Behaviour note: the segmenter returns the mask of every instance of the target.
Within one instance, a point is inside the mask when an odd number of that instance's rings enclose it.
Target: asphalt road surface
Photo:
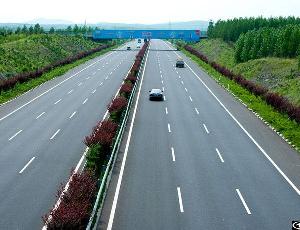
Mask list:
[[[0,189],[0,229],[41,229],[43,225],[41,217],[56,203],[56,192],[62,182],[67,182],[71,169],[75,168],[82,156],[85,149],[83,141],[85,136],[90,134],[92,127],[103,117],[108,105],[120,86],[134,60],[138,50],[126,51],[127,44],[119,49],[123,51],[112,51],[89,61],[71,70],[62,76],[54,79],[34,89],[20,97],[0,107]],[[135,42],[129,44],[134,47]]]
[[[238,229],[279,229],[291,229],[292,220],[300,220],[300,159],[299,155],[274,132],[231,95],[221,87],[193,62],[180,52],[171,51],[171,44],[161,40],[152,40],[148,54],[136,111],[133,116],[134,121],[127,140],[123,141],[128,148],[120,156],[117,161],[99,224],[97,229],[144,230],[161,230]],[[165,100],[161,102],[149,101],[149,91],[152,87],[164,89]],[[188,66],[179,69],[174,66],[176,60],[180,55]]]

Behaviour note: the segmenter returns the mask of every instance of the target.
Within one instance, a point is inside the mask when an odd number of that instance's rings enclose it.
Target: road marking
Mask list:
[[[193,100],[191,96],[189,96],[190,101],[192,102]]]
[[[163,80],[162,79],[161,83],[164,84]]]
[[[172,147],[171,146],[172,159],[174,163],[176,159],[175,158],[174,148]]]
[[[178,198],[180,210],[181,214],[182,213],[184,212],[182,199],[180,187],[177,187]]]
[[[198,79],[221,106],[236,123],[243,131],[249,138],[257,147],[261,152],[269,161],[276,169],[281,175],[295,191],[300,197],[300,191],[296,186],[285,174],[280,168],[272,159],[266,152],[257,142],[252,136],[243,126],[227,108],[212,91],[205,83],[194,71],[187,63],[186,65],[191,71]],[[179,57],[180,57],[174,50],[173,52]]]
[[[178,78],[181,79],[181,76],[179,74]]]
[[[199,112],[197,108],[195,108],[196,113],[199,115]]]
[[[54,104],[55,104],[55,105],[59,103],[62,99],[57,100]]]
[[[105,66],[106,65],[101,66],[104,68]],[[100,70],[99,68],[98,70]]]
[[[105,79],[106,81],[108,78],[108,76],[106,76]]]
[[[18,132],[13,135],[13,136],[9,138],[9,142],[10,141],[15,138],[15,137],[19,134],[24,130],[19,130]]]
[[[82,82],[78,83],[78,86],[81,86],[82,84]]]
[[[19,174],[22,174],[25,169],[30,165],[35,158],[36,157],[32,157],[30,161],[19,171]]]
[[[90,77],[86,77],[86,80],[90,79]]]
[[[96,89],[91,92],[93,95],[96,91]]]
[[[185,88],[185,91],[188,92],[187,88]]]
[[[75,110],[69,118],[71,119],[77,112]]]
[[[160,74],[162,74],[162,71],[160,69]]]
[[[165,91],[164,87],[162,87],[162,91]]]
[[[246,203],[242,195],[239,190],[240,189],[236,189],[236,193],[237,192],[240,199],[242,201],[243,205],[246,210],[247,214],[249,214],[250,216],[251,212]]]
[[[71,94],[73,92],[73,88],[72,90],[71,90],[66,94]]]
[[[168,125],[168,132],[171,133],[171,130],[169,122]]]
[[[85,104],[88,100],[88,98],[86,98],[83,102],[82,104]]]
[[[206,130],[207,134],[209,134],[209,130],[207,128],[205,124],[203,124],[204,129]]]
[[[49,89],[29,101],[11,112],[4,116],[5,117],[0,118],[0,122],[1,121],[10,116],[21,109],[30,104],[42,96],[46,94],[59,86],[70,79],[76,76],[80,73],[92,66],[94,65],[105,58],[106,58],[114,53],[115,52],[112,52],[107,55],[84,68],[76,73],[65,79],[59,83],[55,85]]]
[[[184,83],[185,82],[181,81],[181,84],[184,85]]]
[[[164,96],[164,101],[166,101],[166,96]]]
[[[217,147],[216,150],[216,151],[222,163],[224,163],[223,157],[222,156]]]
[[[111,230],[112,228],[113,223],[119,194],[123,175],[126,162],[127,155],[132,133],[134,123],[137,109],[138,104],[141,90],[142,85],[145,71],[147,64],[148,56],[149,52],[148,50],[143,71],[139,88],[133,114],[132,119],[130,126],[128,137],[126,144],[122,162],[117,184],[112,206],[108,223],[107,230]]]
[[[166,114],[168,114],[168,110],[166,106],[165,110]]]
[[[110,72],[110,74],[111,76],[113,72]]]
[[[36,117],[36,119],[38,119],[46,113],[44,112],[41,113],[41,114]]]
[[[99,86],[103,85],[103,83],[102,81],[99,85]]]
[[[163,78],[163,75],[161,73],[160,77]]]
[[[59,129],[51,136],[50,140],[54,139],[54,138],[60,131],[60,129]]]

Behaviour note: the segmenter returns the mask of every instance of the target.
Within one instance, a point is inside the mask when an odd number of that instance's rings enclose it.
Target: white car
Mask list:
[[[139,44],[137,44],[136,48],[141,48],[141,45]]]

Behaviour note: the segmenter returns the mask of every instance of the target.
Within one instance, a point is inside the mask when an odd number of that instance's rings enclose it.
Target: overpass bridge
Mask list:
[[[151,39],[181,39],[187,41],[192,41],[196,42],[200,40],[202,38],[206,38],[207,36],[206,31],[194,30],[95,30],[92,35],[92,36],[94,40],[117,39],[132,39],[136,38]]]

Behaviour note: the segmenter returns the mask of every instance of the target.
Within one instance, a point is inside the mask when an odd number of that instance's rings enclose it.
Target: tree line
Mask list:
[[[10,28],[0,27],[0,36],[6,36],[14,34],[27,34],[25,35],[36,34],[48,33],[52,34],[54,33],[67,34],[80,34],[89,33],[96,29],[90,26],[83,25],[85,26],[79,26],[76,24],[72,27],[71,25],[64,29],[56,29],[52,27],[48,30],[45,29],[37,23],[38,24],[27,26],[28,25],[19,26],[16,28]]]
[[[257,30],[261,28],[278,28],[283,27],[289,25],[300,25],[300,18],[291,16],[289,17],[266,18],[260,17],[256,18],[252,17],[248,18],[236,18],[228,20],[218,20],[215,24],[211,21],[208,28],[208,38],[221,38],[225,41],[230,42],[228,41],[236,42],[241,34],[246,33],[252,30]]]
[[[252,30],[240,35],[236,43],[235,52],[235,58],[237,62],[243,62],[247,61],[251,59],[255,59],[269,56],[284,57],[288,57],[293,58],[300,54],[300,25],[288,25],[278,28],[269,28],[267,27],[256,30]]]

